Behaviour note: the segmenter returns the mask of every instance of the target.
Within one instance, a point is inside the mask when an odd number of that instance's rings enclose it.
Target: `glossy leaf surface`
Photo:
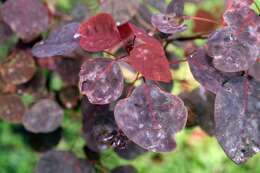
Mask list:
[[[260,100],[260,83],[253,80],[249,81],[243,77],[239,77],[233,79],[225,84],[225,88],[219,91],[216,96],[215,105],[215,116],[216,130],[215,130],[218,141],[226,153],[235,163],[239,164],[244,162],[255,154],[260,151],[260,140],[259,136],[260,132],[259,127],[260,118],[259,114],[260,110],[259,106]]]
[[[170,73],[169,63],[164,53],[155,47],[146,44],[142,44],[137,46],[130,52],[130,56],[127,57],[126,61],[129,63],[139,72],[146,78],[152,80],[158,81],[169,82],[172,80],[171,71]]]
[[[109,59],[101,58],[96,58],[98,59],[94,59],[86,61],[82,66],[79,74],[80,80],[79,87],[82,94],[87,96],[90,102],[94,104],[107,104],[112,102],[119,98],[121,96],[123,89],[124,86],[122,73],[118,64],[115,62]]]
[[[185,125],[187,118],[187,111],[182,101],[177,97],[165,92],[160,90],[156,85],[152,84],[142,84],[133,91],[132,95],[128,98],[118,101],[114,111],[117,124],[127,137],[131,140],[145,149],[157,152],[165,152],[173,150],[176,146],[175,139],[175,134],[182,129]]]
[[[49,35],[47,39],[38,43],[33,47],[32,51],[33,55],[40,58],[61,55],[68,55],[78,48],[79,48],[79,38],[75,38],[74,36],[77,32],[80,25],[80,24],[76,22],[72,22],[62,26],[55,30]]]
[[[96,52],[111,48],[120,42],[120,36],[114,20],[110,14],[105,13],[101,13],[97,15],[92,17],[86,21],[82,23],[79,29],[80,39],[80,46],[85,50],[91,52]]]

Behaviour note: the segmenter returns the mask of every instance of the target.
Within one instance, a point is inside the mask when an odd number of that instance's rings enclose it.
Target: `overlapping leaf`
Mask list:
[[[160,32],[168,34],[173,34],[173,33],[185,31],[187,28],[187,26],[186,25],[182,23],[182,19],[184,7],[184,1],[182,0],[172,0],[169,5],[168,5],[165,13],[160,13],[152,15],[151,20],[152,25],[157,28]]]
[[[1,94],[0,97],[0,118],[1,118],[9,122],[14,123],[21,123],[25,112],[26,110],[26,108],[21,99],[19,96],[12,94],[4,94],[6,95]]]
[[[194,78],[198,81],[199,81],[201,85],[202,85],[208,90],[214,93],[217,93],[222,87],[223,83],[229,79],[230,77],[223,75],[225,74],[219,71],[215,68],[214,67],[212,63],[212,58],[207,55],[204,49],[200,48],[188,58],[189,65]]]
[[[137,13],[140,3],[138,0],[119,0],[121,1],[115,0],[101,0],[101,10],[104,12],[111,14],[117,22],[121,23],[121,24],[126,22],[128,21]]]
[[[33,47],[32,52],[34,56],[42,58],[44,57],[48,57],[60,55],[68,55],[70,54],[79,47],[79,39],[74,37],[79,28],[80,24],[76,22],[72,22],[67,24],[60,27],[52,32],[47,39],[38,43]]]
[[[8,0],[8,1],[4,3],[1,7],[1,14],[3,19],[20,38],[26,41],[30,41],[37,37],[38,36],[48,28],[49,20],[48,11],[46,7],[38,0]]]
[[[36,173],[53,173],[57,172],[62,173],[94,173],[94,171],[92,167],[89,162],[86,161],[86,160],[83,162],[77,158],[76,157],[73,153],[64,151],[57,151],[53,150],[48,152],[43,155],[38,163],[36,170]]]
[[[48,99],[42,99],[35,103],[25,114],[23,118],[23,124],[26,129],[34,133],[46,133],[51,132],[55,130],[60,126],[63,119],[63,111],[57,103],[52,100]]]
[[[113,116],[113,112],[109,110],[109,105],[94,105],[90,103],[86,97],[84,97],[81,106],[83,114],[83,128],[84,138],[85,138],[87,142],[87,146],[92,150],[96,152],[100,152],[108,148],[110,146],[107,144],[102,142],[102,138],[110,134],[111,134],[117,130],[117,127]]]
[[[228,27],[224,28],[216,31],[209,39],[207,44],[208,48],[208,54],[213,57],[213,63],[216,68],[224,72],[236,72],[248,70],[255,62],[258,57],[259,53],[259,51],[255,44],[251,45],[249,44],[245,44],[245,42],[238,39],[232,29]]]
[[[35,62],[31,54],[27,52],[22,50],[17,50],[19,51],[14,51],[3,63],[0,70],[1,76],[4,81],[9,84],[13,84],[16,85],[25,83],[32,79],[36,71],[36,67]]]
[[[166,57],[165,56],[164,52],[157,48],[147,44],[142,44],[135,47],[134,48],[130,53],[126,60],[129,63],[139,72],[146,78],[152,80],[158,81],[169,82],[172,80],[171,71],[170,73],[169,63]]]
[[[187,111],[182,101],[177,97],[165,92],[160,90],[157,86],[153,84],[149,84],[149,85],[145,83],[135,89],[130,97],[119,101],[116,106],[114,111],[117,124],[127,137],[134,142],[144,148],[148,150],[159,152],[164,152],[173,150],[176,146],[175,139],[175,134],[182,129],[185,125],[187,118]]]
[[[216,130],[215,130],[218,141],[223,148],[225,152],[235,163],[239,164],[244,162],[255,154],[260,151],[260,139],[259,137],[260,133],[259,126],[260,122],[260,118],[259,114],[260,110],[259,106],[260,100],[260,83],[253,80],[248,81],[244,77],[239,77],[233,79],[225,84],[225,88],[219,91],[216,96],[215,105],[215,116]]]
[[[98,59],[94,59],[86,61],[82,66],[79,74],[80,80],[79,87],[82,94],[87,96],[90,102],[94,104],[107,104],[112,102],[116,100],[121,96],[123,89],[124,85],[122,73],[118,64],[110,59],[100,58],[96,58]]]
[[[82,23],[79,29],[80,39],[80,46],[85,50],[91,52],[96,52],[111,48],[120,42],[120,37],[119,32],[116,26],[116,24],[114,20],[110,14],[104,13],[100,13],[97,15],[92,17],[86,21]]]

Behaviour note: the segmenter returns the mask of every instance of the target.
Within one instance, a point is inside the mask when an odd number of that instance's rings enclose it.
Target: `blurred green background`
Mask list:
[[[260,173],[260,156],[259,154],[251,159],[245,164],[239,166],[235,164],[226,156],[214,137],[210,137],[199,128],[195,126],[195,128],[186,129],[177,135],[177,149],[172,152],[164,154],[152,153],[147,153],[132,161],[127,161],[120,158],[111,150],[104,152],[101,159],[104,166],[107,168],[111,169],[119,165],[130,164],[134,165],[140,173]],[[40,155],[30,148],[26,140],[21,134],[17,133],[15,129],[19,128],[19,125],[12,125],[0,120],[0,173],[33,173]],[[81,117],[79,113],[70,111],[69,110],[65,112],[65,118],[62,125],[63,129],[62,135],[62,139],[56,149],[65,150],[71,150],[80,157],[84,157],[82,149],[84,145],[84,141],[81,132]],[[77,0],[53,0],[57,2],[58,9],[68,13]],[[223,1],[217,0],[207,0],[199,6],[204,9],[209,10],[217,5],[222,4],[223,6]],[[185,13],[193,16],[198,7],[188,2],[185,7]],[[187,77],[187,64],[183,64],[181,70],[174,75],[178,78]],[[62,83],[57,76],[53,78],[51,84],[53,89],[58,91]],[[8,51],[8,44],[4,45],[0,45],[0,57],[5,57]],[[86,0],[85,2],[94,9],[97,8],[95,0]],[[180,56],[183,56],[183,51],[174,47],[175,53]],[[172,92],[176,94],[180,93],[180,88],[177,84]],[[25,101],[30,102],[31,97],[25,97]],[[197,44],[203,44],[200,39]],[[260,5],[260,0],[255,1]],[[193,26],[192,21],[188,25]]]

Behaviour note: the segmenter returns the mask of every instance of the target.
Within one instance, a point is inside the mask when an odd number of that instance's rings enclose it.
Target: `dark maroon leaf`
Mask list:
[[[100,154],[97,152],[91,149],[86,145],[85,145],[83,149],[83,150],[85,154],[88,159],[89,160],[95,162],[100,160]]]
[[[191,126],[198,125],[205,131],[210,135],[214,135],[215,134],[214,129],[215,131],[214,113],[214,109],[215,95],[211,93],[206,91],[203,87],[199,87],[201,88],[196,89],[191,92],[185,92],[180,95],[180,97],[184,102],[184,103],[188,110],[188,117],[187,126]]]
[[[17,93],[19,94],[23,94],[28,93],[26,94],[31,94],[37,97],[40,97],[46,94],[47,92],[46,88],[45,87],[46,83],[46,79],[42,71],[38,70],[40,71],[37,71],[31,80],[26,83],[22,84],[17,86]]]
[[[59,98],[64,107],[68,109],[74,108],[78,105],[79,101],[79,96],[80,98],[78,87],[74,86],[70,86],[63,88],[59,93]]]
[[[145,153],[146,151],[146,150],[140,147],[134,143],[130,141],[130,143],[129,141],[125,148],[115,148],[115,152],[122,158],[128,160],[132,160]]]
[[[60,27],[52,32],[47,39],[38,43],[33,47],[32,51],[33,55],[40,58],[61,55],[68,55],[70,54],[79,47],[79,38],[74,37],[77,32],[80,25],[80,23],[76,22],[72,22],[67,24]]]
[[[8,0],[8,1],[4,3],[1,7],[1,14],[3,19],[20,38],[26,41],[30,41],[37,37],[40,33],[46,30],[47,30],[49,22],[48,10],[47,9],[39,0]]]
[[[74,58],[61,58],[55,62],[54,69],[59,75],[63,81],[66,85],[78,85],[79,80],[79,76],[78,75],[80,71],[80,68],[82,64],[81,60]]]
[[[123,90],[124,82],[123,76],[119,66],[116,62],[110,59],[100,58],[96,58],[98,59],[92,59],[87,61],[82,65],[81,70],[79,75],[80,77],[80,82],[79,87],[82,94],[87,96],[89,100],[92,104],[107,104],[112,102],[118,99],[121,95]]]
[[[207,44],[208,48],[208,54],[213,57],[213,63],[216,68],[224,72],[236,72],[248,70],[255,62],[258,57],[259,53],[259,48],[257,48],[257,44],[253,45],[249,44],[245,44],[245,42],[240,41],[238,37],[236,37],[234,32],[231,28],[227,27],[224,28],[216,31],[209,39]]]
[[[63,111],[59,106],[57,103],[52,100],[48,99],[43,99],[38,101],[25,113],[25,114],[23,118],[23,124],[26,129],[34,133],[46,133],[51,132],[55,130],[61,125],[63,118]]]
[[[10,28],[7,24],[2,21],[1,20],[1,16],[0,19],[0,43],[2,43],[8,39],[12,34],[12,32]]]
[[[119,127],[129,139],[144,148],[153,151],[160,152],[164,152],[173,150],[176,146],[175,139],[175,134],[181,130],[185,125],[187,118],[187,111],[182,101],[177,97],[165,92],[160,90],[156,85],[152,84],[143,84],[135,89],[130,97],[119,101],[118,102],[115,108],[115,118],[117,123]]]
[[[124,165],[126,166],[120,166],[115,168],[110,172],[113,173],[137,173],[137,171],[133,166],[129,165]]]
[[[36,173],[93,173],[93,169],[89,162],[77,159],[75,155],[73,153],[64,151],[57,151],[53,150],[45,153],[44,154],[39,161],[36,169]]]
[[[230,78],[226,76],[215,68],[213,66],[211,60],[212,62],[212,58],[206,55],[205,50],[201,48],[202,49],[199,49],[188,58],[189,65],[192,73],[195,79],[208,90],[214,93],[218,93],[216,92],[221,89],[224,82]]]
[[[9,84],[13,84],[16,85],[25,83],[32,79],[36,71],[35,61],[34,60],[31,54],[25,51],[20,50],[18,51],[14,51],[3,63],[0,70],[3,81]]]
[[[110,146],[106,143],[102,142],[104,138],[108,135],[113,133],[113,132],[117,131],[117,127],[113,116],[113,112],[109,111],[109,105],[94,105],[90,103],[86,97],[84,97],[81,106],[83,114],[83,128],[84,138],[85,138],[87,142],[87,146],[92,150],[96,152],[100,152],[108,148]]]
[[[238,77],[240,78],[235,78],[226,83],[224,88],[217,93],[215,103],[215,116],[216,130],[215,130],[218,141],[223,148],[225,152],[235,163],[239,164],[244,162],[255,154],[260,151],[260,137],[259,139],[260,129],[259,130],[260,119],[259,115],[260,109],[259,105],[260,101],[260,83],[253,80],[248,81],[248,80],[242,77]]]
[[[158,13],[160,14],[156,14],[152,15],[151,22],[153,25],[153,26],[157,28],[160,32],[168,34],[172,34],[178,32],[182,32],[186,30],[187,28],[188,27],[184,24],[183,24],[181,20],[174,15],[168,14]]]
[[[23,116],[26,110],[26,109],[21,99],[16,95],[11,94],[9,95],[2,95],[1,93],[0,98],[0,118],[12,123],[21,123],[22,121]]]
[[[101,10],[104,12],[111,14],[114,18],[115,20],[121,24],[124,23],[128,21],[137,13],[140,3],[138,0],[119,0],[121,1],[115,0],[101,0]]]
[[[171,1],[167,7],[166,12],[168,14],[174,14],[176,16],[183,16],[184,6],[184,0],[171,0]]]
[[[16,128],[15,126],[14,132],[17,133],[23,137],[26,143],[27,144],[34,150],[38,152],[45,152],[50,150],[56,146],[57,146],[62,136],[62,128],[59,128],[53,132],[49,133],[37,133],[39,134],[32,133],[26,130],[21,126],[17,126]]]

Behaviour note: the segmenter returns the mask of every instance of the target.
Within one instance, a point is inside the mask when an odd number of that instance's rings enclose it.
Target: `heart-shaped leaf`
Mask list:
[[[123,76],[119,66],[117,63],[110,59],[101,58],[97,58],[97,59],[88,60],[82,65],[81,70],[79,75],[80,79],[80,82],[79,87],[82,94],[87,96],[89,100],[92,104],[107,104],[112,102],[118,99],[121,95],[123,90],[124,84]]]
[[[163,91],[154,84],[149,84],[149,85],[145,83],[135,89],[130,97],[119,101],[116,106],[114,111],[117,124],[127,137],[131,140],[145,149],[157,152],[165,152],[173,150],[176,146],[175,138],[175,134],[181,130],[185,125],[187,118],[187,111],[182,100],[177,97]]]

